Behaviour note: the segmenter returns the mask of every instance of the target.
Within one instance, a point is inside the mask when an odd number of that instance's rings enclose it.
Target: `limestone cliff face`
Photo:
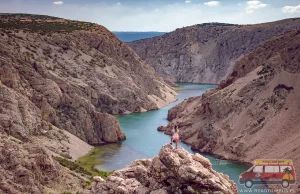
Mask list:
[[[86,194],[95,194],[102,193],[100,194],[116,193],[120,194],[139,193],[163,194],[176,193],[180,194],[209,193],[216,193],[233,194],[238,193],[235,183],[230,180],[228,176],[221,173],[218,173],[212,169],[210,161],[199,154],[192,155],[182,148],[174,149],[170,144],[162,147],[158,155],[152,159],[137,160],[127,167],[115,172],[104,181],[103,180],[97,183],[93,183],[91,191],[87,191]]]
[[[226,80],[221,83],[217,89],[213,89],[207,92],[200,97],[190,98],[169,111],[168,119],[173,121],[166,127],[158,128],[169,133],[172,126],[179,123],[182,139],[186,142],[192,145],[193,149],[216,154],[226,158],[250,162],[258,158],[292,159],[294,163],[297,173],[300,173],[299,151],[300,145],[299,139],[300,135],[299,127],[300,105],[300,55],[299,51],[300,45],[300,30],[295,30],[275,37],[267,41],[237,63],[232,73]],[[299,185],[294,187],[296,190],[300,188]]]
[[[62,192],[67,190],[74,191],[78,191],[83,190],[83,186],[87,178],[79,176],[72,176],[69,171],[58,164],[51,156],[61,156],[59,157],[69,156],[70,142],[71,140],[66,136],[62,130],[58,129],[48,122],[42,119],[41,110],[29,99],[16,91],[0,82],[0,171],[0,193],[13,194],[18,194],[29,193],[36,194],[54,192],[52,191]]]
[[[25,98],[30,104],[29,111],[22,114],[30,114],[34,110],[40,114],[40,118],[33,122],[36,126],[42,120],[49,122],[59,128],[64,129],[79,137],[90,144],[97,144],[120,141],[125,138],[119,127],[117,120],[108,114],[117,114],[157,109],[164,104],[174,100],[172,90],[158,78],[148,66],[122,42],[104,27],[94,24],[84,23],[59,19],[37,18],[32,19],[33,16],[24,16],[23,20],[1,15],[1,23],[2,27],[0,39],[0,79],[3,85],[17,92],[21,99],[22,104]],[[6,116],[3,120],[10,122],[15,133],[19,132],[14,121],[20,118]],[[19,134],[18,137],[26,138],[32,131],[34,126],[29,126],[26,134]],[[55,26],[56,31],[46,31],[53,28],[50,24]],[[18,105],[12,112],[20,111]],[[64,27],[59,30],[60,25]],[[79,27],[86,25],[86,28]],[[20,28],[24,22],[24,27]]]
[[[218,83],[230,74],[236,62],[265,41],[274,36],[279,34],[296,28],[300,28],[300,18],[290,19],[268,23],[253,25],[210,24],[196,25],[179,29],[161,36],[127,43],[138,55],[154,68],[159,75],[173,77],[174,81],[181,82],[210,83]]]

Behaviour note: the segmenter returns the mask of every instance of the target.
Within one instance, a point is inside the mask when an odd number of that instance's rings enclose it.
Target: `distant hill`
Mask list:
[[[133,41],[138,40],[149,38],[156,37],[154,36],[159,36],[164,34],[167,32],[113,32],[118,38],[124,42],[129,42]]]
[[[267,23],[250,25],[241,25],[221,23],[205,23],[179,29],[165,34],[161,36],[131,42],[127,43],[139,56],[154,68],[157,74],[177,82],[212,83],[218,83],[230,74],[236,62],[242,57],[249,53],[262,43],[274,36],[300,27],[300,18],[292,18],[284,20]]]

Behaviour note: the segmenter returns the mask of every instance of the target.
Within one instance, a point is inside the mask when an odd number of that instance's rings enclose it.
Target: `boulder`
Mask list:
[[[96,183],[101,182],[105,181],[104,180],[102,177],[98,176],[94,176],[93,179]]]

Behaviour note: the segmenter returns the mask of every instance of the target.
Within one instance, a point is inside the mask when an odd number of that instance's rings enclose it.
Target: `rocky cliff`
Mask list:
[[[73,151],[78,157],[80,149],[74,151],[72,147],[85,144],[87,151],[91,148],[80,140],[82,140],[90,144],[100,144],[120,141],[125,139],[118,122],[112,114],[147,111],[159,108],[174,100],[174,92],[159,78],[155,76],[153,71],[127,46],[105,28],[99,25],[84,22],[72,21],[46,16],[19,14],[0,14],[0,148],[0,193],[48,193],[47,190],[61,192],[67,189],[74,191],[82,189],[86,178],[78,174],[71,173],[57,163],[52,157],[57,155],[70,160]],[[81,154],[87,153],[85,149]]]
[[[292,159],[297,173],[300,174],[300,140],[300,123],[299,119],[300,115],[300,54],[299,50],[300,46],[300,30],[293,30],[293,31],[274,37],[257,48],[238,62],[230,76],[220,84],[217,89],[212,89],[201,96],[188,99],[183,102],[169,111],[168,115],[168,119],[172,121],[167,127],[158,128],[169,133],[173,125],[178,124],[180,129],[181,137],[184,141],[192,145],[192,148],[204,152],[213,153],[221,156],[225,158],[248,162],[252,162],[255,159],[261,158],[276,159]],[[293,187],[300,192],[300,185]]]
[[[171,89],[159,79],[149,67],[121,41],[116,38],[113,34],[103,27],[95,24],[65,20],[43,16],[19,15],[0,15],[1,20],[0,27],[1,31],[0,42],[0,63],[1,67],[0,78],[3,85],[13,90],[22,98],[22,103],[26,99],[30,105],[29,109],[42,118],[34,124],[43,120],[68,131],[91,144],[97,144],[105,142],[115,142],[125,138],[118,125],[117,119],[105,113],[118,114],[132,112],[137,112],[156,109],[174,100]],[[11,130],[13,134],[17,135],[16,123],[19,123],[19,127],[24,127],[22,122],[14,121],[19,118],[6,116],[4,119],[12,125]],[[29,127],[26,134],[22,133],[19,137],[24,138],[34,130]],[[11,112],[17,111],[19,107]]]
[[[91,190],[86,192],[86,194],[96,194],[100,193],[103,194],[114,193],[123,194],[140,193],[163,194],[176,193],[180,194],[211,193],[218,193],[231,194],[238,193],[235,183],[230,180],[228,176],[214,171],[209,160],[198,154],[192,155],[182,148],[174,149],[170,144],[162,147],[158,155],[152,159],[138,160],[134,161],[132,164],[125,168],[115,172],[105,180],[101,180],[97,183],[93,183]]]
[[[225,78],[231,73],[234,66],[237,61],[250,52],[262,43],[272,37],[279,34],[296,28],[300,28],[300,18],[290,19],[268,23],[252,25],[237,25],[212,23],[197,25],[179,29],[161,36],[143,40],[136,41],[128,43],[140,57],[150,64],[159,75],[173,77],[173,81],[180,82],[211,83],[218,83]]]
[[[40,131],[38,132],[27,141],[22,141],[5,133],[0,133],[0,193],[11,194],[31,194],[52,193],[54,194],[68,191],[74,193],[83,191],[86,184],[89,180],[89,176],[81,173],[82,172],[75,172],[61,166],[52,156],[56,157],[75,160],[77,159],[76,155],[82,155],[87,153],[90,148],[83,142],[65,131],[64,132],[53,126],[47,124],[46,126],[40,126]],[[76,151],[71,149],[77,148],[75,147],[78,146]]]

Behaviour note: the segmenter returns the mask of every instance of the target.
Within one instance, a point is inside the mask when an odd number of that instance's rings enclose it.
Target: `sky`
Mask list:
[[[300,17],[300,0],[220,0],[216,1],[202,0],[60,0],[0,0],[0,13],[25,13],[49,15],[68,19],[84,21],[97,23],[104,26],[112,31],[153,31],[168,32],[180,28],[196,24],[211,22],[218,22],[238,24],[251,24],[267,22],[288,18]]]

